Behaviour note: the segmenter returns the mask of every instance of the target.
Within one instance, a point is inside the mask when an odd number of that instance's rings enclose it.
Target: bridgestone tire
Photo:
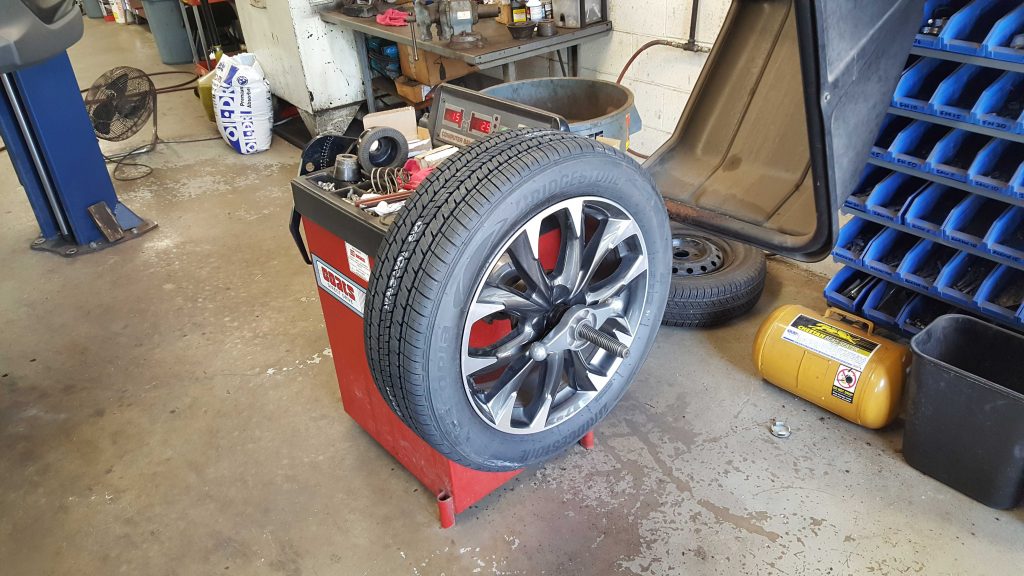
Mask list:
[[[467,467],[484,471],[514,470],[549,458],[576,442],[616,405],[644,362],[660,324],[669,289],[671,260],[669,225],[660,195],[644,170],[621,152],[595,141],[566,133],[512,130],[477,143],[445,162],[425,179],[389,231],[378,252],[367,295],[365,326],[366,351],[373,376],[384,400],[412,430],[443,455]],[[572,416],[544,430],[527,434],[504,433],[484,420],[470,401],[462,371],[462,345],[469,305],[493,258],[520,227],[547,207],[579,197],[595,197],[613,202],[627,210],[642,232],[648,261],[646,300],[629,352],[597,395]]]
[[[674,261],[671,289],[663,321],[665,325],[681,327],[709,327],[721,324],[746,313],[758,302],[763,291],[766,275],[766,259],[763,252],[749,245],[715,236],[677,223],[672,223],[672,235],[676,243],[682,237],[695,237],[703,242],[712,243],[721,250],[723,258],[720,266],[706,273],[689,275],[681,267],[678,261]]]

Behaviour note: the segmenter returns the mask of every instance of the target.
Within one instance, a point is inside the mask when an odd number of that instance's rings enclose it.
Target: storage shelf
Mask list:
[[[868,163],[930,181],[968,192],[1004,202],[1011,205],[1024,206],[1024,200],[966,183],[930,173],[913,169],[894,163],[874,158],[869,158]]]
[[[847,214],[880,224],[888,228],[896,229],[922,239],[931,241],[1001,264],[1024,271],[1024,264],[987,252],[983,250],[954,242],[942,237],[927,234],[920,230],[882,218],[872,214],[848,207],[843,207],[843,212]]]
[[[1024,64],[1001,60],[946,51],[920,47],[912,47],[910,54],[941,59],[1008,71],[1024,73]]]
[[[950,305],[967,314],[982,317],[988,320],[1018,332],[1024,331],[1024,325],[1017,322],[1007,321],[1006,319],[979,309],[971,308],[965,308],[961,303],[948,299],[902,280],[881,275],[876,271],[869,269],[865,266],[845,261],[835,260],[839,263],[879,278],[884,281],[904,288]]]
[[[1022,143],[1024,143],[1024,135],[1012,133],[1007,131],[988,128],[975,124],[950,119],[938,116],[907,110],[891,106],[888,111],[891,114],[942,125],[996,138]]]

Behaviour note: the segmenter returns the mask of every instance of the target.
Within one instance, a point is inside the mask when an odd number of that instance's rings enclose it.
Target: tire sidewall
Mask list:
[[[579,158],[572,158],[531,171],[508,189],[469,224],[480,233],[469,235],[458,253],[449,257],[439,297],[435,299],[428,326],[429,343],[425,351],[426,372],[423,380],[438,431],[468,459],[494,469],[508,469],[547,457],[581,437],[617,403],[643,363],[657,333],[668,295],[671,272],[671,246],[667,215],[658,194],[641,168],[624,158],[599,154],[589,154]],[[511,434],[500,431],[484,422],[473,406],[466,392],[461,369],[463,333],[469,305],[489,264],[511,235],[533,216],[562,201],[578,196],[592,196],[610,200],[627,209],[643,232],[649,268],[647,301],[638,334],[631,347],[631,353],[595,399],[569,419],[548,430],[532,434]]]

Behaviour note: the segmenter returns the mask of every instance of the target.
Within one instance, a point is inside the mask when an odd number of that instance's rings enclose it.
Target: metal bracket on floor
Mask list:
[[[104,200],[88,207],[88,212],[103,237],[85,244],[79,244],[69,241],[58,235],[48,238],[40,236],[30,244],[30,249],[54,253],[69,258],[100,251],[111,246],[134,239],[156,228],[157,223],[141,218],[123,204],[117,203],[112,211]]]

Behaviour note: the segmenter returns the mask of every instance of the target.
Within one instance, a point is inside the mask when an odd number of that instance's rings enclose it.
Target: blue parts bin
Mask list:
[[[984,47],[983,43],[993,26],[1005,15],[1019,5],[1018,0],[975,0],[954,14],[945,26],[939,36],[941,48],[947,51],[979,56],[984,56]]]
[[[895,277],[897,269],[910,251],[921,239],[893,228],[887,228],[872,241],[865,251],[863,258],[863,265],[869,269],[885,277]]]
[[[902,109],[925,113],[931,110],[929,102],[941,83],[957,70],[958,66],[956,62],[932,58],[921,58],[914,64],[904,71],[895,90],[892,102],[893,106]]]
[[[937,319],[911,341],[913,362],[906,390],[907,407],[903,440],[903,456],[911,467],[992,508],[1009,509],[1018,506],[1024,498],[1024,402],[1024,378],[1020,378],[1021,360],[1024,355],[1024,337],[968,316],[946,315]]]
[[[883,281],[873,288],[865,300],[861,311],[864,317],[880,326],[895,330],[898,329],[898,319],[905,306],[914,298],[914,292],[895,284]]]
[[[1001,139],[994,139],[980,151],[968,170],[968,180],[970,184],[1001,194],[1012,196],[1010,182],[1024,159],[1024,145]]]
[[[905,209],[916,194],[928,186],[930,182],[901,173],[896,172],[891,174],[875,186],[864,204],[866,211],[887,220],[899,223],[903,221],[902,215]]]
[[[976,304],[983,310],[1002,317],[1007,321],[1013,321],[1019,312],[1024,301],[1024,272],[1004,265],[995,269],[981,286],[976,297]]]
[[[1015,36],[1024,33],[1024,4],[1022,4],[1002,18],[994,25],[984,41],[984,55],[991,58],[1013,62],[1024,63],[1024,49],[1011,47]]]
[[[875,158],[885,161],[892,161],[892,153],[889,149],[896,137],[914,121],[910,118],[892,115],[887,115],[880,130],[879,135],[871,150],[870,155]]]
[[[1021,98],[1024,93],[1024,74],[1012,72],[1005,72],[981,94],[971,112],[971,122],[987,128],[1006,131],[1014,131],[1016,124],[1021,117]]]
[[[875,186],[891,175],[890,171],[882,167],[868,164],[862,173],[860,180],[844,204],[847,207],[867,212],[866,203]]]
[[[849,267],[845,267],[830,280],[824,291],[825,299],[829,304],[854,313],[858,312],[872,289],[880,280],[866,272]]]
[[[959,121],[969,122],[971,118],[971,111],[983,91],[999,78],[1001,74],[999,70],[968,64],[964,64],[942,82],[935,91],[930,101],[930,109],[933,114],[941,117]]]
[[[925,170],[936,175],[964,182],[968,181],[968,169],[975,158],[982,148],[990,142],[991,138],[987,136],[957,129],[950,132],[936,144],[926,161]]]
[[[968,196],[963,191],[939,184],[932,183],[916,197],[906,212],[905,217],[906,224],[912,228],[930,234],[942,237],[942,227],[949,215]]]
[[[926,240],[922,240],[908,253],[896,271],[896,275],[906,283],[917,287],[925,291],[932,291],[940,273],[944,266],[957,254],[957,250],[949,246]]]
[[[970,0],[927,0],[920,28],[915,37],[914,46],[936,49],[940,48],[940,42],[939,35],[951,16],[966,5]]]
[[[897,319],[898,326],[902,332],[913,335],[919,333],[939,317],[953,311],[953,307],[940,301],[921,295],[917,295],[904,308]]]
[[[833,252],[834,258],[838,261],[843,261],[855,264],[862,264],[865,251],[875,238],[885,229],[882,225],[859,218],[854,218],[840,230],[837,239],[836,247]]]
[[[985,247],[994,254],[1024,264],[1024,207],[1017,206],[1009,209],[995,222],[984,239]]]
[[[923,121],[915,121],[897,135],[890,148],[892,156],[892,161],[900,165],[913,169],[923,170],[926,160],[938,141],[951,130],[947,127]]]
[[[997,265],[992,261],[964,252],[953,258],[948,265],[944,267],[937,280],[936,285],[941,296],[961,307],[968,308],[973,307],[975,298],[984,282]]]
[[[953,242],[977,248],[982,247],[984,239],[993,225],[1007,210],[1007,204],[980,196],[971,196],[952,211],[943,226],[943,236]]]

